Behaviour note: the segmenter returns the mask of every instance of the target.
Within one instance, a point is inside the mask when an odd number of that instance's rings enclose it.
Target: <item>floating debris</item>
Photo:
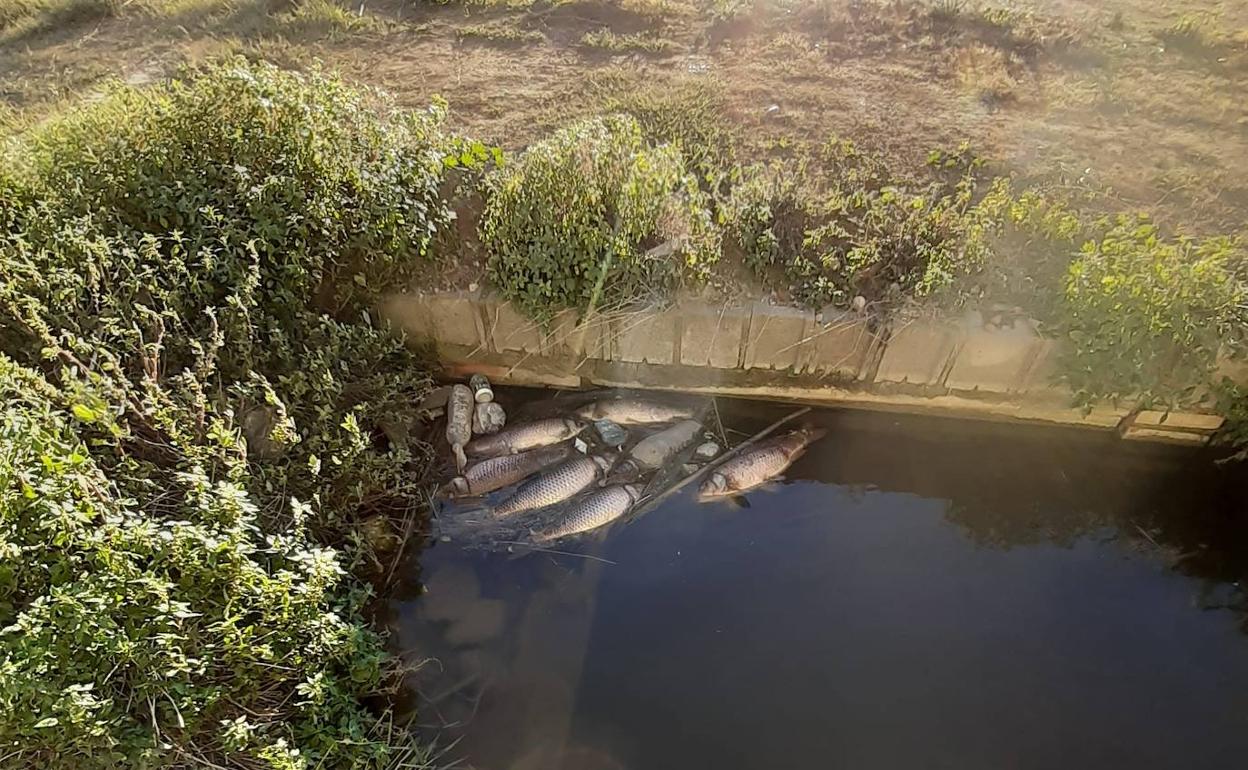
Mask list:
[[[499,433],[474,439],[467,445],[467,452],[476,456],[493,456],[523,451],[560,442],[578,435],[584,428],[586,424],[571,418],[549,418],[506,429]]]
[[[540,542],[552,540],[597,529],[622,517],[640,498],[640,488],[632,484],[625,484],[606,487],[582,498],[571,506],[564,517],[548,529],[535,533],[534,538]]]
[[[578,410],[577,415],[592,420],[609,420],[621,425],[654,424],[671,422],[691,417],[694,411],[690,408],[673,406],[639,399],[623,398],[625,399],[603,400],[587,405]]]
[[[696,421],[685,420],[640,441],[629,453],[631,458],[643,469],[650,470],[657,469],[696,439],[702,429],[702,425]]]
[[[470,443],[472,436],[471,424],[473,409],[473,398],[471,390],[463,385],[454,385],[447,403],[446,437],[455,455],[458,470],[462,473],[467,463],[465,448]]]
[[[812,442],[822,437],[826,432],[821,429],[801,429],[760,445],[714,469],[699,488],[699,499],[703,500],[734,495],[752,489],[780,476],[805,450]]]
[[[483,460],[468,467],[464,473],[450,482],[449,491],[454,496],[473,496],[486,494],[517,482],[547,467],[565,460],[573,450],[569,444],[563,443],[514,454]]]
[[[611,447],[617,448],[622,446],[627,441],[627,431],[617,423],[611,420],[605,419],[599,419],[594,422],[594,426],[598,435],[604,444]]]
[[[505,413],[501,405],[492,401],[477,403],[474,410],[472,427],[474,435],[489,435],[497,433],[505,426],[506,418]]]
[[[581,456],[568,461],[520,486],[515,493],[493,508],[495,516],[504,516],[548,506],[570,499],[595,483],[611,466],[613,458],[605,456]]]
[[[694,452],[694,456],[697,460],[704,461],[709,461],[718,455],[720,451],[719,445],[712,441],[708,441],[699,445]]]
[[[494,394],[488,379],[482,374],[475,374],[470,377],[469,386],[473,392],[474,398],[477,403],[486,403],[494,401]]]

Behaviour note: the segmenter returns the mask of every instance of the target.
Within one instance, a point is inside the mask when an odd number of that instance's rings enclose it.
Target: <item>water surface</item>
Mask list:
[[[1248,754],[1248,645],[1239,580],[1248,572],[1242,482],[1197,453],[1148,450],[1099,435],[828,410],[813,417],[830,431],[774,489],[748,495],[749,508],[695,504],[691,487],[633,523],[558,549],[583,555],[467,551],[439,542],[424,552],[419,577],[427,589],[395,603],[395,642],[411,661],[433,658],[415,677],[422,725],[460,741],[452,752],[471,767],[497,769],[832,768],[1240,768]],[[749,434],[787,410],[784,406],[721,403],[726,424]]]

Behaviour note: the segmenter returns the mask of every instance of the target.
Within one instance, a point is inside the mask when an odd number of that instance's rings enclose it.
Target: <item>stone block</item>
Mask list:
[[[1045,344],[1030,321],[1020,321],[1011,326],[987,329],[978,313],[972,313],[964,323],[962,331],[962,342],[944,385],[954,390],[1002,393],[1018,392],[1025,389],[1028,374],[1036,357]]]
[[[760,302],[755,304],[751,314],[743,360],[745,368],[756,368],[781,370],[796,369],[802,358],[802,348],[808,332],[814,324],[813,313],[795,308],[772,306]]]
[[[538,322],[524,315],[511,301],[491,300],[483,303],[486,316],[485,326],[492,350],[498,352],[519,351],[529,353],[540,353],[542,346],[542,332]]]
[[[815,325],[808,335],[808,340],[804,347],[804,359],[802,367],[806,372],[855,379],[859,377],[877,341],[877,335],[869,329],[867,321],[860,316],[847,313]]]
[[[585,329],[580,328],[580,316],[577,311],[568,309],[557,313],[547,326],[542,337],[542,355],[553,357],[567,356],[580,358],[583,354],[585,341],[587,334]]]
[[[707,366],[717,368],[737,368],[741,359],[742,337],[749,324],[750,312],[748,307],[732,307],[725,305],[713,305],[697,302],[682,302],[680,306],[681,326],[680,364],[692,366]]]
[[[935,321],[915,320],[897,326],[888,340],[875,378],[876,382],[903,383],[918,385],[939,385],[946,366],[957,347],[958,330],[952,325]]]
[[[467,293],[456,292],[426,295],[435,339],[439,345],[480,346],[484,341],[484,331],[476,297]]]
[[[670,364],[675,362],[679,314],[673,310],[648,309],[624,315],[615,320],[616,333],[612,360],[641,363],[660,364]]]
[[[435,332],[427,295],[421,294],[395,293],[384,298],[379,308],[380,315],[398,331],[402,332],[410,339],[416,341],[429,341],[435,339]]]
[[[1169,412],[1150,410],[1143,410],[1137,414],[1133,422],[1134,426],[1182,432],[1211,433],[1217,430],[1222,424],[1224,419],[1221,415],[1184,412]]]

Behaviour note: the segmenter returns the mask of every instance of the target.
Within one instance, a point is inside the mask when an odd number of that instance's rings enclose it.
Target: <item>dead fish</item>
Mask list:
[[[545,507],[569,499],[589,487],[611,467],[613,458],[606,456],[583,456],[574,458],[523,484],[511,496],[493,508],[495,516],[504,516],[524,511]]]
[[[759,486],[777,477],[802,455],[809,444],[822,437],[827,432],[821,429],[802,429],[756,447],[714,469],[699,488],[699,500],[735,495]]]
[[[485,494],[510,485],[567,458],[572,450],[571,444],[563,443],[557,445],[537,448],[532,450],[483,460],[468,467],[462,475],[451,480],[447,489],[452,496],[473,496]]]
[[[578,416],[591,420],[609,420],[621,425],[652,424],[663,423],[690,418],[694,412],[691,408],[674,406],[637,399],[626,398],[600,401],[584,406],[577,412]]]
[[[574,502],[562,519],[551,527],[533,535],[539,543],[589,531],[613,522],[625,514],[639,500],[641,492],[638,486],[630,484],[625,484],[606,487]]]
[[[643,469],[655,469],[663,465],[681,450],[699,437],[702,427],[700,423],[692,420],[686,420],[643,439],[635,445],[629,453],[630,457]]]
[[[457,468],[462,473],[467,462],[464,452],[464,447],[469,444],[472,435],[471,424],[474,402],[472,392],[467,386],[457,384],[453,386],[447,402],[447,422],[445,436],[455,455]]]
[[[492,435],[480,437],[470,442],[467,447],[467,452],[475,456],[492,456],[519,452],[556,443],[578,435],[584,428],[586,424],[571,418],[549,418],[513,427]]]

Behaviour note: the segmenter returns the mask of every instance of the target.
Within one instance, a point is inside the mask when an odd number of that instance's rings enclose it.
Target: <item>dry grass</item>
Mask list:
[[[744,160],[782,156],[834,133],[886,154],[899,172],[922,165],[931,147],[953,147],[963,139],[1016,174],[1097,196],[1107,209],[1141,209],[1192,233],[1241,229],[1248,190],[1248,7],[1209,0],[1110,0],[1092,5],[1053,0],[991,5],[973,0],[566,0],[535,5],[531,0],[471,0],[444,5],[406,0],[369,0],[363,5],[314,0],[137,0],[86,21],[47,27],[48,3],[104,3],[108,0],[0,0],[0,32],[0,126],[30,123],[111,77],[146,79],[173,73],[180,65],[235,51],[300,67],[319,60],[362,82],[391,89],[405,105],[422,105],[435,93],[447,97],[458,126],[514,150],[568,119],[630,99],[656,116],[682,113],[668,96],[673,85],[699,82],[715,92],[715,115],[738,140],[735,152]]]

